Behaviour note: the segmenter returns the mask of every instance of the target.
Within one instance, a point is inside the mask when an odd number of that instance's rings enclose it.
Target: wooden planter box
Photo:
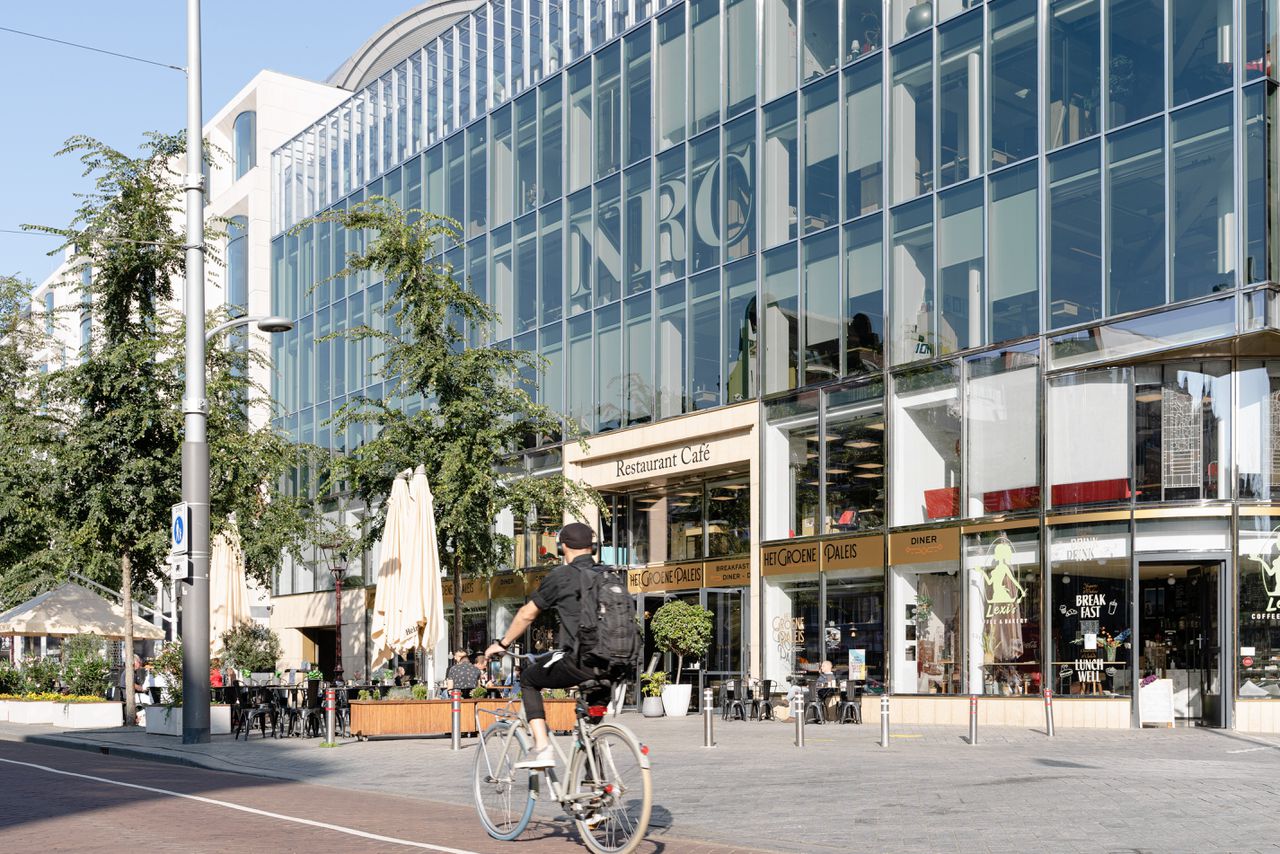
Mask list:
[[[452,700],[413,700],[350,700],[350,732],[360,738],[401,735],[443,735],[451,733]],[[481,710],[496,711],[507,707],[509,701],[490,699],[462,699],[461,704],[461,733],[475,734],[478,728],[486,728],[494,719],[493,715],[483,714]],[[575,700],[544,700],[549,728],[559,731],[572,729],[575,722]],[[519,708],[518,701],[512,708]]]

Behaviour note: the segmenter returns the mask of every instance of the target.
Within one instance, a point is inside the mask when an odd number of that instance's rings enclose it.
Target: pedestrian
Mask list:
[[[459,650],[454,653],[455,664],[450,667],[446,675],[446,680],[451,680],[452,688],[463,691],[464,696],[468,694],[481,683],[482,671],[471,663],[468,658],[467,650]]]

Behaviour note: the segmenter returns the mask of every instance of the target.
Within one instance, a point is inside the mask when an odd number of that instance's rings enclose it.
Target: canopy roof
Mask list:
[[[122,607],[75,583],[68,582],[0,614],[0,635],[64,635],[95,634],[114,639],[124,638],[125,613]],[[134,621],[134,638],[141,640],[162,640],[165,634],[160,628],[135,616]]]

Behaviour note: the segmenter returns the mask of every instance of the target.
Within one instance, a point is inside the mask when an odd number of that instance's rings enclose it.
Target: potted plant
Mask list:
[[[278,636],[267,627],[253,622],[243,622],[223,632],[221,639],[224,650],[223,658],[237,671],[252,674],[252,681],[262,683],[269,682],[276,669],[276,664],[281,655],[281,646]]]
[[[146,732],[150,734],[180,736],[183,729],[183,678],[182,645],[180,640],[164,644],[160,653],[152,662],[153,671],[165,683],[160,706],[146,706]],[[210,705],[210,734],[230,734],[230,706],[223,704]]]
[[[674,684],[665,686],[662,691],[663,706],[667,716],[684,716],[688,710],[693,686],[680,683],[685,657],[700,658],[709,649],[713,627],[713,616],[710,610],[677,599],[664,604],[654,615],[650,623],[654,641],[658,648],[668,653],[676,655],[678,661]]]
[[[667,675],[665,671],[650,672],[641,675],[643,697],[641,705],[641,711],[644,717],[659,717],[663,715],[663,707],[662,696],[663,690],[667,683]]]

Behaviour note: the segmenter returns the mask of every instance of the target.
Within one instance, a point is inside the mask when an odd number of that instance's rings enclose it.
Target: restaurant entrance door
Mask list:
[[[1172,681],[1174,719],[1180,724],[1223,727],[1222,664],[1222,573],[1225,563],[1221,560],[1190,560],[1182,558],[1166,560],[1141,559],[1139,563],[1138,641],[1141,645],[1138,657],[1139,680],[1151,675]]]
[[[700,688],[710,687],[726,679],[739,679],[743,673],[744,647],[744,627],[749,625],[743,588],[703,589],[703,606],[712,612],[713,618],[712,640],[701,674]]]

